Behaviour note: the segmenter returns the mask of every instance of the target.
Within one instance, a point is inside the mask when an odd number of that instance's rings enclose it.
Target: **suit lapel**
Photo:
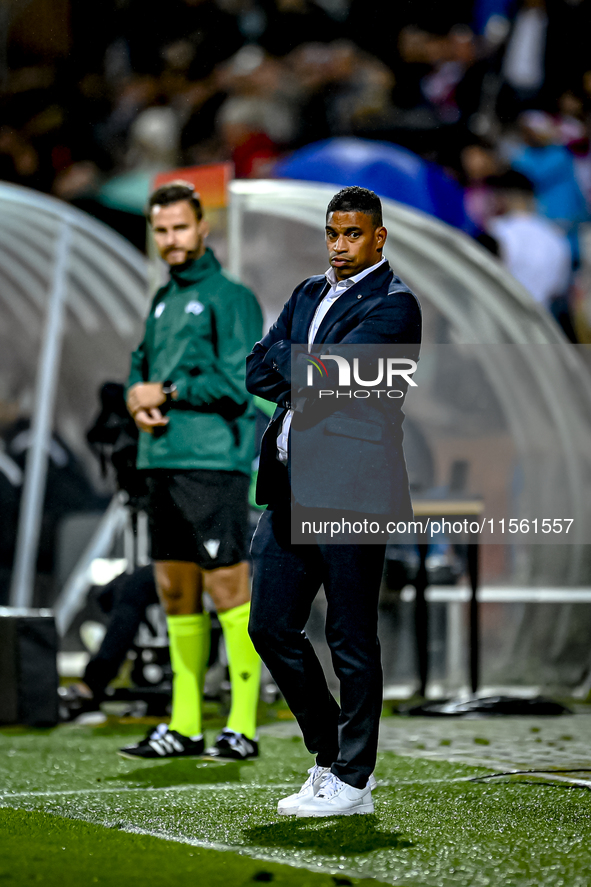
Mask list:
[[[326,314],[319,328],[315,340],[316,344],[326,341],[326,337],[330,331],[354,306],[367,297],[371,296],[376,291],[380,290],[393,275],[389,263],[385,264],[351,287],[342,294]]]
[[[317,308],[329,288],[329,283],[325,280],[320,282],[311,293],[298,305],[297,325],[295,331],[292,326],[292,341],[296,343],[307,344],[308,340],[308,332]]]

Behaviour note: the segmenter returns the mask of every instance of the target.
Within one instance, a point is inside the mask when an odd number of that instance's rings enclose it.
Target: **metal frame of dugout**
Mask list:
[[[417,539],[419,554],[419,563],[417,573],[413,583],[416,592],[415,601],[415,630],[419,677],[419,694],[425,698],[428,678],[428,612],[426,592],[429,583],[426,565],[428,546],[425,533]],[[470,587],[469,615],[469,671],[471,692],[476,694],[479,684],[480,642],[478,600],[478,566],[479,544],[475,534],[470,533],[466,557],[466,564]],[[430,500],[417,498],[413,503],[414,518],[423,517],[429,518],[448,517],[463,519],[480,515],[484,509],[484,502],[479,499]]]

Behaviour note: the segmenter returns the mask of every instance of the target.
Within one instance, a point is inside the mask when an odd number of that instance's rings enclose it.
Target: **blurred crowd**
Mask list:
[[[4,69],[1,73],[0,179],[27,185],[83,205],[109,178],[134,171],[150,171],[231,159],[238,177],[271,176],[275,159],[308,143],[327,138],[351,135],[399,144],[441,166],[465,187],[467,210],[481,239],[511,268],[538,300],[552,309],[570,338],[577,336],[567,315],[572,312],[573,274],[581,265],[581,223],[588,221],[591,203],[591,58],[587,48],[591,26],[591,0],[373,0],[195,0],[12,0]],[[553,276],[546,273],[553,256]]]

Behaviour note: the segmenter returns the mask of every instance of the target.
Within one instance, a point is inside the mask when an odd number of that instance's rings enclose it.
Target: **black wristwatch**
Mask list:
[[[171,380],[163,381],[162,388],[162,392],[166,398],[165,404],[169,404],[172,402],[174,393],[177,391],[177,387],[175,383]]]

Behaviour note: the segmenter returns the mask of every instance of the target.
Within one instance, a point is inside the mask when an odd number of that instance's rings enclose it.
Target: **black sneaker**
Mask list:
[[[203,757],[207,759],[216,760],[241,761],[258,757],[259,753],[258,742],[247,738],[244,734],[237,733],[230,730],[224,729],[218,736],[214,745],[206,750]]]
[[[85,692],[77,684],[71,684],[67,686],[59,686],[58,691],[59,719],[63,722],[75,721],[79,716],[92,712],[100,712],[100,707],[99,702],[93,697],[92,693]]]
[[[137,758],[154,759],[202,756],[204,749],[204,738],[194,739],[184,736],[173,730],[169,730],[168,725],[162,724],[151,730],[142,741],[134,745],[126,746],[118,750],[118,754],[124,757],[133,759]]]

